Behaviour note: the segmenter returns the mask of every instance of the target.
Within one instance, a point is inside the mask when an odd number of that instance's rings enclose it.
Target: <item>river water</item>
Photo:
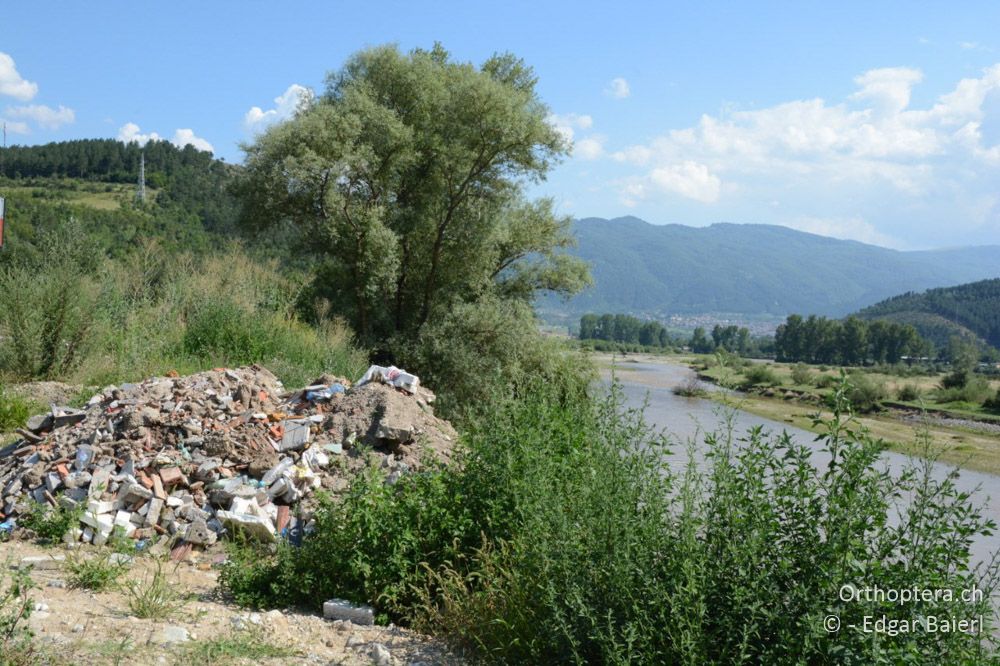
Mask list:
[[[672,467],[686,464],[686,443],[693,438],[697,443],[705,432],[719,429],[723,417],[719,403],[706,399],[682,397],[674,394],[672,389],[694,379],[695,375],[692,370],[680,364],[664,362],[629,363],[618,364],[615,374],[622,386],[628,407],[641,408],[645,405],[644,416],[647,423],[668,433],[673,441],[673,452],[665,462]],[[963,469],[956,484],[961,490],[974,491],[973,502],[984,505],[989,516],[1000,522],[1000,476]],[[821,443],[815,443],[815,434],[798,428],[737,410],[732,415],[734,432],[737,436],[758,425],[777,435],[786,430],[796,442],[809,444],[815,448],[814,465],[825,465],[828,459],[820,450]],[[1000,547],[1000,534],[980,536],[973,546],[974,560],[982,562],[988,561]],[[903,454],[888,451],[882,454],[890,470],[897,473],[912,459]],[[943,464],[934,464],[934,476],[943,478],[954,468]],[[706,390],[719,390],[714,385],[701,383]]]

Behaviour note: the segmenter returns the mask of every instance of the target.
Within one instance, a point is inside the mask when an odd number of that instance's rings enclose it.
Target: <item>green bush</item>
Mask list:
[[[901,401],[911,402],[919,400],[921,396],[920,388],[915,385],[911,384],[907,384],[900,386],[897,390],[897,399]]]
[[[940,403],[965,403],[970,406],[981,404],[991,396],[992,391],[988,381],[983,377],[971,374],[965,382],[957,386],[953,385],[945,386],[949,383],[943,380],[940,387],[935,393],[935,400]]]
[[[19,521],[19,525],[32,531],[40,541],[51,543],[58,543],[71,528],[78,526],[80,518],[83,512],[83,507],[67,508],[61,505],[54,506],[38,503],[32,503],[30,511],[22,516]]]
[[[823,422],[825,462],[817,467],[811,446],[754,430],[738,440],[726,431],[706,437],[707,456],[696,455],[692,444],[688,466],[676,472],[662,464],[664,441],[643,426],[639,413],[624,411],[617,392],[606,402],[566,401],[548,387],[539,384],[479,415],[466,432],[460,464],[385,484],[380,470],[370,468],[340,501],[326,500],[316,517],[315,528],[300,548],[280,547],[276,555],[237,549],[223,571],[222,583],[239,600],[264,605],[304,604],[314,607],[333,596],[374,605],[382,616],[442,636],[488,663],[870,664],[986,663],[992,658],[991,624],[980,635],[915,633],[877,639],[850,628],[872,615],[917,621],[926,615],[992,618],[994,579],[970,568],[972,539],[995,526],[954,484],[955,477],[930,474],[932,462],[916,458],[901,476],[885,474],[881,458],[885,445],[845,418],[847,388],[836,391],[834,418]],[[841,601],[839,591],[844,584],[860,588],[953,590],[956,599],[904,605],[878,600]],[[981,588],[984,597],[970,604],[958,599],[958,590]],[[838,614],[844,629],[828,634],[823,620]]]
[[[26,666],[39,663],[39,656],[32,646],[30,640],[32,635],[27,623],[34,605],[29,593],[35,587],[30,575],[30,570],[23,570],[10,566],[9,560],[2,564],[0,571],[0,663],[4,666]]]
[[[826,389],[836,386],[839,382],[838,378],[834,375],[824,374],[819,374],[813,379],[813,383],[817,388]]]
[[[68,574],[69,585],[74,588],[85,589],[93,591],[105,591],[115,586],[122,575],[128,571],[129,565],[110,559],[107,551],[99,550],[88,557],[80,553],[72,553],[68,558],[65,566]]]
[[[802,363],[797,363],[792,367],[790,376],[794,384],[801,385],[810,385],[812,376],[811,372],[806,364]]]
[[[1,385],[0,387],[0,432],[11,431],[24,425],[29,415],[30,408],[27,401],[17,396],[6,393]]]
[[[865,373],[853,372],[847,376],[845,394],[853,410],[858,413],[867,413],[881,409],[881,402],[888,397],[888,391],[884,383],[874,379]],[[836,394],[832,394],[829,399],[832,403],[836,398]]]
[[[758,386],[773,386],[780,383],[773,369],[767,364],[751,364],[742,371],[744,379],[741,383],[741,388],[748,388]]]

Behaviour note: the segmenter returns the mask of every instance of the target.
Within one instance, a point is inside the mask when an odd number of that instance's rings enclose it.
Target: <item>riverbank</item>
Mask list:
[[[889,449],[907,455],[919,455],[927,449],[922,439],[930,436],[935,451],[940,451],[940,461],[966,469],[1000,475],[1000,436],[958,425],[950,425],[931,418],[914,417],[910,412],[889,412],[885,414],[858,415],[858,421],[875,436],[884,440]],[[650,387],[673,390],[696,378],[692,366],[698,359],[695,355],[595,354],[593,358],[604,377],[609,378],[612,373],[621,380]],[[791,398],[772,397],[725,391],[710,383],[711,377],[700,374],[701,384],[704,390],[703,398],[790,426],[814,433],[821,431],[812,421],[818,413],[821,419],[830,417],[831,413],[812,403],[803,403]],[[644,365],[682,366],[688,370],[686,374],[645,372],[638,368]]]

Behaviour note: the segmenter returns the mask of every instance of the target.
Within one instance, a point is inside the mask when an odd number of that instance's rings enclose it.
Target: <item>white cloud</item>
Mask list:
[[[17,70],[13,57],[0,51],[0,94],[12,97],[21,101],[29,101],[38,93],[38,84],[23,79]]]
[[[567,114],[550,114],[547,118],[548,123],[568,142],[573,142],[576,130],[583,130],[590,129],[593,125],[593,120],[591,116],[572,113]]]
[[[918,245],[917,234],[949,240],[948,230],[967,229],[981,243],[990,231],[1000,238],[1000,208],[993,185],[1000,180],[1000,145],[995,139],[1000,118],[1000,62],[983,70],[979,76],[960,80],[929,104],[914,108],[912,90],[924,80],[921,70],[905,67],[880,68],[864,72],[855,79],[856,91],[840,100],[793,99],[755,110],[726,109],[717,114],[705,114],[691,126],[668,129],[648,142],[601,151],[621,166],[620,176],[613,181],[624,206],[678,204],[678,196],[688,201],[687,218],[717,221],[719,215],[787,224],[830,235],[892,245]],[[782,201],[780,212],[768,203],[772,201]],[[701,204],[712,204],[712,217]]]
[[[5,111],[5,116],[9,118],[32,121],[43,129],[54,130],[64,125],[75,122],[75,114],[73,110],[61,105],[56,110],[44,105],[27,105],[23,106],[8,107]]]
[[[681,163],[655,168],[649,173],[649,179],[652,184],[663,190],[705,203],[711,203],[718,200],[721,188],[721,181],[718,176],[711,173],[706,165],[690,161],[685,161]]]
[[[11,121],[3,120],[4,127],[7,133],[12,134],[19,134],[24,135],[30,133],[30,129],[27,123],[19,121]]]
[[[187,145],[191,145],[197,149],[214,153],[214,148],[208,141],[195,135],[192,129],[177,129],[171,142],[181,148]]]
[[[291,118],[300,105],[309,101],[313,98],[314,94],[312,90],[299,84],[291,84],[284,93],[274,99],[275,107],[265,111],[261,107],[255,106],[246,112],[244,119],[244,127],[251,132],[261,132],[273,123],[282,121]]]
[[[606,95],[616,99],[623,99],[629,97],[631,92],[629,84],[627,80],[618,76],[612,80],[604,91]]]
[[[141,133],[141,128],[135,123],[129,122],[119,128],[117,140],[127,143],[136,142],[144,146],[148,141],[158,141],[162,139],[157,133],[153,132],[146,134]]]
[[[148,141],[159,141],[164,139],[156,132],[143,133],[137,124],[130,122],[122,126],[118,132],[118,140],[127,143],[134,141],[144,146]],[[176,130],[171,141],[175,146],[182,148],[187,145],[191,145],[200,150],[214,152],[213,146],[206,140],[197,136],[191,129],[182,128]]]
[[[604,142],[603,137],[595,137],[582,138],[573,144],[573,155],[581,158],[585,160],[595,160],[602,156],[604,152]]]

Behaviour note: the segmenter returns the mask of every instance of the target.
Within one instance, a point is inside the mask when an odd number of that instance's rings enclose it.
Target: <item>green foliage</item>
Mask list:
[[[850,365],[857,365],[868,362],[897,364],[904,355],[923,355],[927,346],[912,326],[879,320],[869,323],[855,317],[849,317],[842,322],[812,315],[804,319],[799,315],[789,315],[785,323],[779,326],[775,333],[775,349],[778,360],[795,361],[818,364],[835,363]]]
[[[162,560],[156,559],[152,568],[142,578],[126,581],[122,586],[130,613],[135,617],[142,619],[165,620],[177,614],[187,602],[179,588],[169,580]]]
[[[936,346],[946,348],[950,340],[956,336],[969,341],[982,340],[996,348],[1000,348],[1000,278],[929,290],[922,293],[909,292],[883,301],[862,310],[860,315],[866,318],[888,318],[898,321],[907,321],[916,326],[922,335],[932,340]]]
[[[32,531],[38,539],[51,544],[60,542],[62,538],[70,529],[78,526],[80,518],[83,513],[83,507],[66,508],[58,503],[55,507],[46,504],[32,503],[29,512],[22,515],[19,521],[19,525]]]
[[[108,590],[115,586],[122,575],[128,571],[129,566],[124,563],[110,560],[107,551],[99,550],[97,552],[86,555],[79,552],[70,553],[65,564],[69,585],[74,588],[86,589],[97,592]]]
[[[807,365],[803,363],[797,363],[792,367],[790,376],[793,382],[798,385],[812,385],[812,375]]]
[[[743,369],[742,372],[744,379],[741,383],[742,388],[748,388],[758,386],[771,386],[778,385],[780,382],[773,369],[768,364],[758,363],[750,364]]]
[[[836,318],[907,290],[967,282],[1000,275],[1000,254],[991,246],[910,253],[821,237],[778,226],[754,224],[719,224],[698,228],[677,224],[651,224],[632,216],[609,220],[596,218],[577,219],[571,227],[579,242],[574,254],[589,261],[596,285],[565,303],[554,297],[543,298],[539,304],[546,312],[575,316],[588,312],[628,312],[637,316],[667,313],[688,314],[716,313],[758,316],[764,313],[812,312]]]
[[[27,623],[33,608],[33,602],[29,595],[35,586],[30,576],[30,569],[11,568],[9,560],[4,562],[0,574],[0,665],[5,666],[26,666],[37,663],[38,656],[30,643],[31,633]]]
[[[38,255],[18,254],[0,269],[0,335],[6,339],[0,349],[0,371],[22,378],[46,378],[63,376],[74,368],[86,351],[98,296],[98,286],[93,278],[99,259],[94,249],[79,241],[79,226],[71,222],[55,231],[43,234],[40,240],[40,251]]]
[[[329,75],[325,94],[301,107],[293,120],[273,126],[247,148],[246,172],[239,188],[248,225],[293,228],[305,247],[324,260],[311,286],[310,302],[326,298],[334,312],[344,315],[363,341],[378,344],[419,335],[424,325],[446,316],[456,308],[488,298],[528,302],[542,289],[571,295],[589,281],[585,264],[560,252],[573,243],[566,219],[554,215],[552,201],[526,201],[522,186],[540,180],[568,148],[559,133],[545,120],[549,112],[537,96],[533,72],[510,55],[496,55],[479,67],[455,61],[438,45],[404,54],[392,45],[357,52],[342,69]]]
[[[992,390],[987,379],[974,374],[958,386],[946,384],[948,376],[942,382],[942,386],[935,393],[935,400],[940,403],[967,403],[971,406],[977,406],[987,400],[992,395]]]
[[[400,340],[395,345],[406,368],[419,368],[422,379],[439,393],[441,410],[451,416],[460,416],[459,412],[473,410],[522,389],[525,385],[540,380],[546,381],[568,400],[584,400],[588,383],[593,377],[585,361],[575,354],[569,353],[556,342],[539,337],[533,313],[527,304],[507,299],[485,299],[479,303],[458,305],[445,315],[427,324],[415,341]]]
[[[516,399],[500,401],[469,430],[460,466],[405,477],[390,487],[378,469],[368,469],[340,502],[326,500],[301,548],[280,547],[275,557],[243,550],[226,565],[221,582],[239,598],[266,605],[300,603],[316,607],[332,595],[374,605],[384,616],[445,637],[487,663],[680,663],[703,664],[981,663],[992,655],[989,624],[980,635],[913,633],[878,641],[852,628],[866,615],[916,620],[927,615],[990,618],[995,578],[970,568],[972,538],[993,529],[993,523],[955,487],[955,477],[932,474],[932,463],[918,458],[900,475],[888,475],[880,462],[884,445],[847,418],[847,387],[836,391],[833,418],[820,422],[828,464],[814,465],[812,447],[754,429],[738,440],[727,429],[706,437],[707,456],[696,454],[692,443],[689,466],[678,473],[663,465],[664,441],[644,427],[637,412],[624,412],[617,393],[608,402],[564,401],[542,384]],[[891,589],[950,589],[956,599],[903,605],[878,600],[840,601],[842,585]],[[984,597],[971,604],[957,598],[960,590],[981,589]],[[823,619],[839,614],[843,629],[828,634]]]
[[[873,378],[864,373],[854,372],[846,376],[843,393],[853,410],[858,413],[868,413],[881,409],[881,402],[888,397],[888,392],[884,383]],[[834,394],[828,397],[832,405],[837,398],[838,394]]]
[[[177,660],[179,664],[213,664],[244,663],[246,659],[256,663],[263,659],[273,659],[293,657],[299,654],[294,650],[271,642],[262,633],[243,631],[208,639],[195,641],[185,644],[180,650]]]
[[[0,432],[10,431],[23,426],[29,416],[30,407],[27,401],[15,395],[11,395],[5,391],[2,385],[0,385]]]
[[[658,322],[649,320],[641,320],[624,314],[599,316],[595,314],[586,314],[581,317],[579,335],[580,340],[597,340],[640,345],[644,347],[664,348],[673,346],[674,342],[664,326]]]
[[[919,400],[921,397],[921,391],[916,385],[910,384],[904,384],[897,389],[897,399],[901,401],[911,402]]]
[[[1000,414],[1000,390],[999,388],[994,396],[986,400],[983,404],[983,408],[988,411],[993,413]]]

